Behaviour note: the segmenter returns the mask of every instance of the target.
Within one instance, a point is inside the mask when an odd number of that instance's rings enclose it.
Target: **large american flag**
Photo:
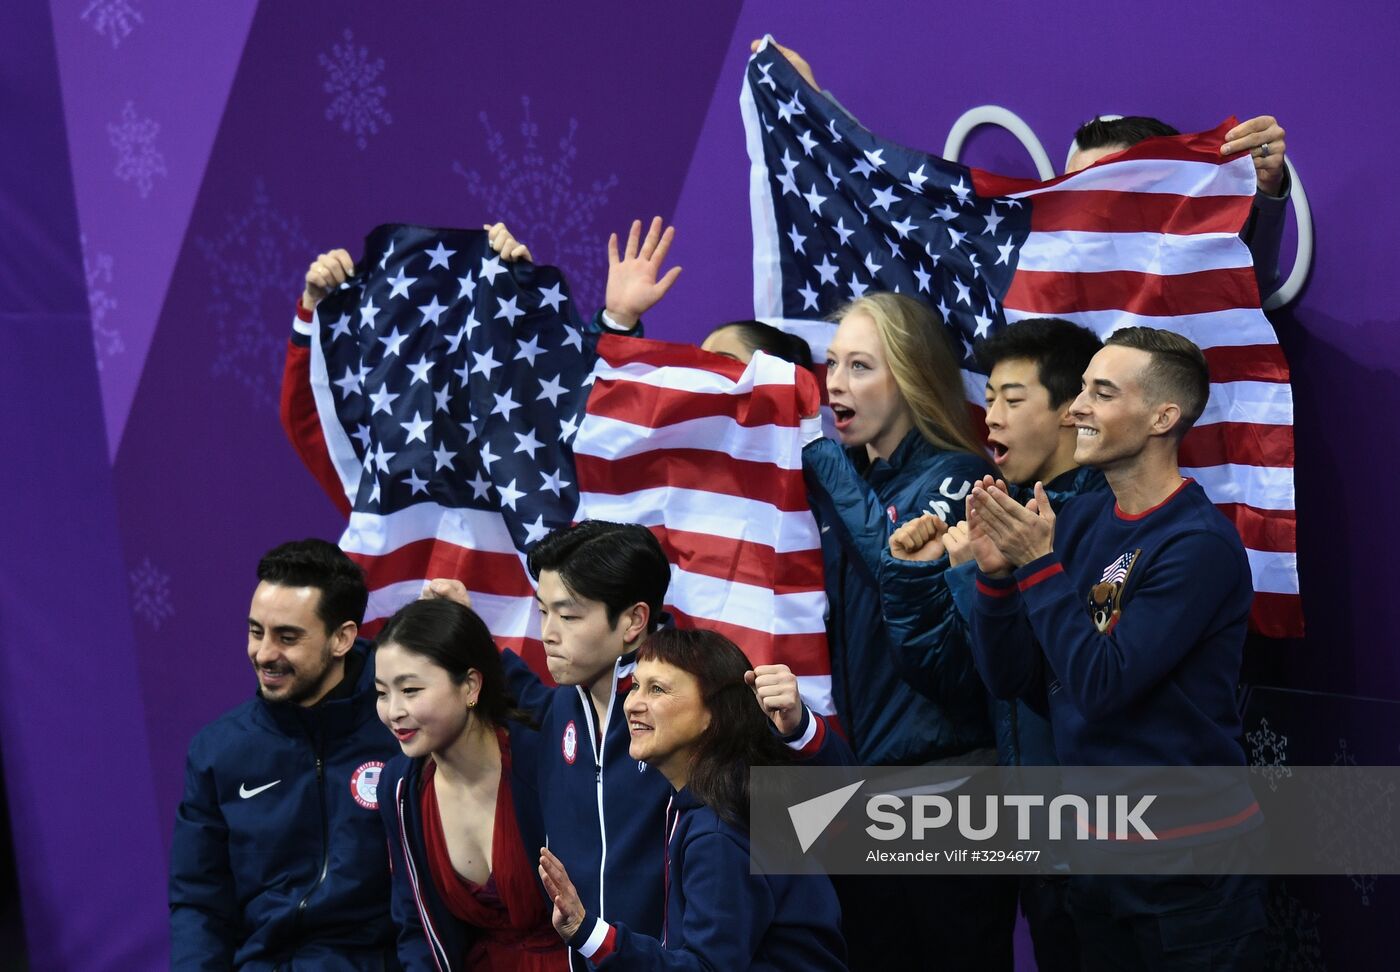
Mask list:
[[[981,403],[985,376],[975,372],[973,341],[1028,317],[1061,316],[1104,335],[1137,324],[1175,330],[1202,347],[1212,374],[1207,410],[1182,444],[1183,473],[1196,479],[1241,532],[1254,576],[1254,629],[1271,636],[1300,637],[1303,625],[1297,578],[1291,392],[1288,367],[1261,306],[1249,251],[1237,234],[1248,217],[1256,186],[1253,165],[1247,154],[1223,161],[1217,151],[1233,121],[1196,135],[1150,140],[1083,171],[1042,183],[996,176],[881,140],[801,79],[770,41],[750,59],[741,98],[750,158],[756,316],[800,333],[822,348],[833,326],[820,320],[864,291],[892,290],[937,306],[963,346],[966,392],[970,402]]]
[[[800,448],[817,433],[818,390],[809,372],[761,354],[747,367],[688,346],[590,332],[576,316],[566,283],[555,268],[499,261],[483,232],[389,225],[371,232],[355,277],[294,323],[283,383],[283,421],[297,451],[349,519],[339,545],[365,568],[371,591],[365,630],[370,633],[433,577],[458,577],[501,646],[514,648],[543,672],[538,620],[523,551],[557,527],[585,518],[644,523],[657,534],[673,566],[667,608],[681,626],[703,624],[727,633],[755,663],[782,662],[793,667],[809,705],[824,714],[832,712],[819,537],[805,499]]]

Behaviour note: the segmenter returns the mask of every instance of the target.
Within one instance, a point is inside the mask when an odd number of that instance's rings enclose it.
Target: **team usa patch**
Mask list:
[[[576,725],[574,721],[570,720],[563,731],[561,748],[564,759],[569,765],[573,765],[577,759],[578,742]]]
[[[350,779],[350,792],[356,803],[363,808],[370,810],[378,810],[378,786],[384,765],[383,761],[368,761],[356,768]]]
[[[1123,589],[1140,554],[1140,549],[1122,555],[1106,567],[1099,582],[1090,589],[1089,607],[1093,621],[1098,631],[1103,634],[1111,633],[1121,617]]]
[[[886,513],[891,523],[897,523],[897,511],[895,505],[892,504],[887,506]]]

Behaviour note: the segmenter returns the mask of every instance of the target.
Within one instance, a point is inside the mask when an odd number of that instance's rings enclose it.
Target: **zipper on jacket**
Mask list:
[[[607,853],[607,835],[601,777],[606,739],[606,734],[616,697],[617,667],[616,662],[612,675],[612,689],[600,732],[595,724],[595,711],[590,693],[581,686],[577,687],[582,700],[585,717],[588,723],[590,743],[595,757],[595,794],[598,816],[600,841],[599,892],[598,913],[600,917],[606,913],[604,909],[605,891],[605,872]]]
[[[329,822],[324,787],[324,767],[322,755],[318,750],[315,761],[317,790],[321,813],[322,853],[321,867],[317,879],[298,903],[296,915],[298,925],[306,910],[309,898],[324,882],[328,874],[329,856]]]
[[[434,962],[438,969],[451,972],[451,961],[442,945],[432,921],[432,917],[419,886],[419,873],[411,848],[407,824],[408,816],[405,793],[409,772],[397,781],[395,799],[401,846],[404,857],[405,869],[413,894],[415,903]]]

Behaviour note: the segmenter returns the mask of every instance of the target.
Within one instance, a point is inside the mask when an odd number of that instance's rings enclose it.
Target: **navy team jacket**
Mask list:
[[[630,736],[623,710],[635,667],[635,651],[622,656],[614,667],[609,705],[598,734],[596,712],[587,691],[579,686],[547,687],[514,651],[504,650],[502,656],[508,688],[522,709],[532,713],[540,724],[534,787],[539,796],[545,842],[565,865],[585,907],[593,914],[615,914],[648,936],[661,934],[664,897],[661,875],[665,813],[672,788],[656,769],[629,757]]]
[[[868,461],[863,449],[845,451],[830,439],[818,439],[803,448],[803,466],[812,509],[820,527],[829,609],[828,630],[836,707],[861,762],[870,765],[914,765],[958,757],[993,744],[984,691],[965,644],[965,633],[940,575],[947,565],[946,557],[930,565],[895,560],[888,555],[888,539],[898,525],[931,511],[951,524],[962,521],[965,498],[973,482],[995,469],[985,457],[934,447],[912,429],[887,460]],[[916,616],[923,619],[918,646],[896,644],[888,620]]]
[[[344,680],[324,701],[310,708],[253,698],[212,722],[197,734],[189,749],[184,796],[178,810],[171,852],[170,902],[173,968],[184,970],[285,970],[308,969],[380,970],[396,967],[389,909],[389,872],[384,831],[377,812],[379,772],[400,747],[376,717],[372,657],[363,640],[352,649]]]
[[[536,757],[536,787],[546,844],[563,863],[588,913],[617,919],[645,937],[660,938],[663,930],[667,809],[674,792],[661,772],[629,756],[630,735],[623,710],[635,668],[635,651],[623,655],[614,666],[609,706],[602,721],[601,746],[596,743],[596,712],[586,690],[579,686],[546,687],[522,659],[509,649],[501,652],[508,686],[521,708],[534,714],[540,725]],[[845,744],[806,709],[798,732],[784,741],[802,757],[819,752],[846,752],[847,756],[837,762],[854,762]],[[588,968],[575,951],[575,968]]]
[[[665,811],[665,854],[657,874],[665,906],[665,923],[660,937],[640,932],[610,913],[587,910],[583,923],[570,944],[595,967],[607,970],[690,970],[835,972],[846,968],[839,904],[829,878],[824,875],[751,875],[749,830],[728,824],[686,788],[673,793]],[[848,746],[817,717],[805,712],[801,728],[787,743],[804,759],[823,765],[848,765],[855,760]]]

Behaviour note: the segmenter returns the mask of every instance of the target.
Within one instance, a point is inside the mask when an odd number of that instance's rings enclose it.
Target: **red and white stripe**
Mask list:
[[[800,417],[817,412],[818,389],[808,372],[766,355],[757,355],[746,368],[691,347],[611,336],[602,337],[586,414],[573,445],[580,496],[578,518],[642,523],[654,531],[673,566],[667,608],[682,627],[699,625],[719,630],[738,644],[755,664],[784,663],[797,674],[804,699],[814,712],[833,712],[824,619],[826,608],[818,530],[807,503],[801,464],[801,446],[820,433],[819,420]]]
[[[1256,182],[1252,160],[1245,155],[1226,161],[1218,153],[1227,125],[1210,132],[1138,146],[1082,171],[1042,183],[1009,180],[973,170],[978,194],[1023,199],[1031,208],[1031,230],[1003,305],[1007,322],[1053,315],[1079,323],[1104,337],[1125,326],[1144,325],[1171,330],[1190,338],[1205,354],[1212,376],[1211,395],[1204,414],[1182,444],[1182,474],[1195,478],[1240,531],[1250,559],[1256,593],[1252,619],[1255,629],[1271,636],[1298,636],[1303,631],[1296,558],[1293,409],[1288,367],[1261,307],[1249,250],[1236,234],[1250,213]]]
[[[817,713],[832,713],[819,534],[807,504],[801,469],[801,446],[820,431],[817,422],[800,417],[815,410],[819,392],[808,373],[762,355],[748,368],[685,346],[610,336],[603,338],[587,409],[575,443],[576,476],[582,495],[576,518],[643,523],[657,535],[673,565],[668,608],[682,626],[704,625],[721,631],[742,647],[755,664],[785,662],[797,673],[806,703]],[[372,637],[395,610],[418,596],[429,578],[458,577],[499,645],[517,650],[541,674],[545,669],[533,583],[498,513],[422,503],[388,514],[353,512],[338,545],[366,571],[371,587],[362,633]],[[362,471],[351,441],[334,417],[334,399],[316,335],[316,321],[298,320],[313,336],[310,349],[290,347],[284,390],[284,421],[304,458],[333,498],[349,503]]]
[[[371,638],[396,610],[419,596],[427,580],[444,577],[461,579],[467,586],[473,609],[482,617],[499,647],[513,649],[542,674],[545,670],[533,585],[524,566],[524,557],[514,548],[503,520],[495,512],[445,507],[425,502],[386,515],[353,512],[338,545],[363,568],[371,587],[361,634]]]

